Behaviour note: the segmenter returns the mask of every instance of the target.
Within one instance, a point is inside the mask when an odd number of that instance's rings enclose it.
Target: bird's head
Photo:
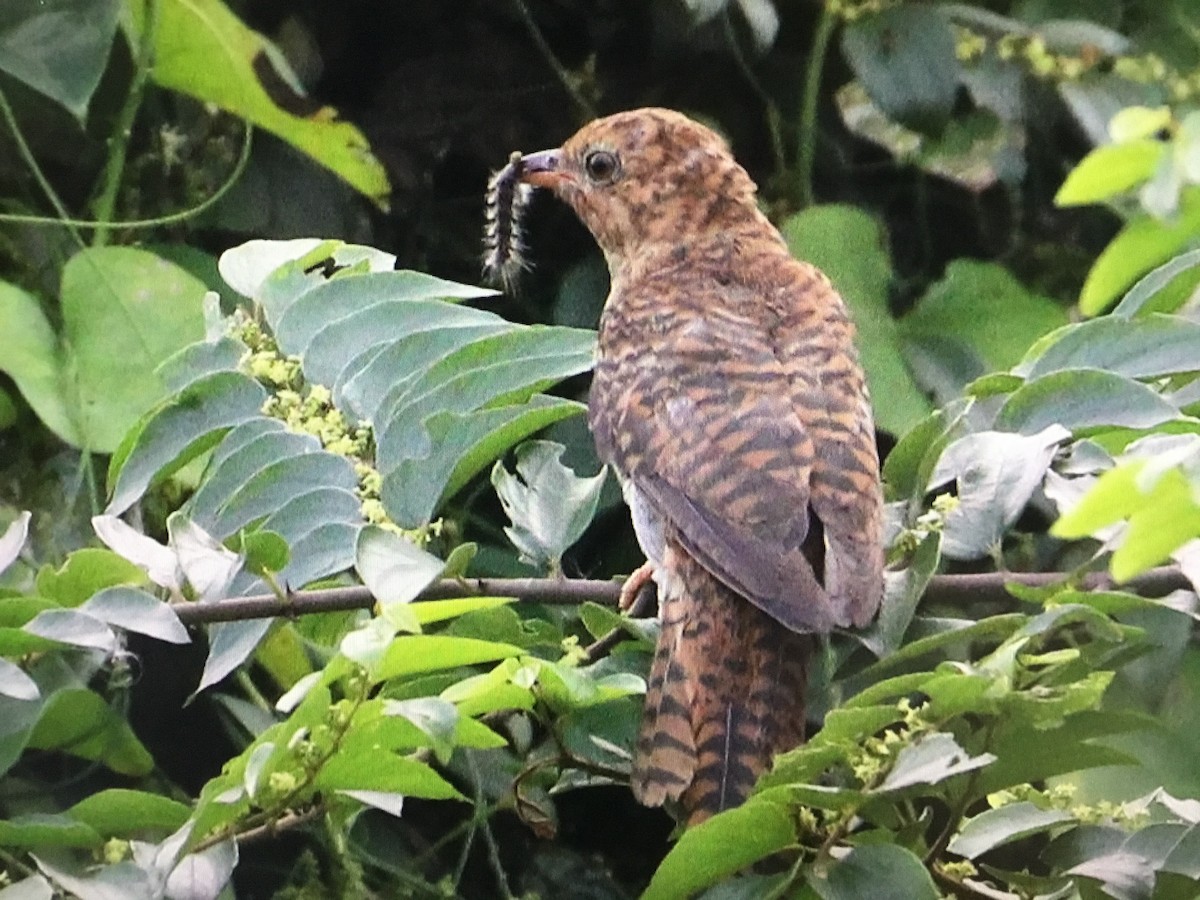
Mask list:
[[[523,156],[520,179],[528,184],[549,189],[571,206],[594,236],[614,269],[635,255],[666,248],[735,226],[742,221],[758,217],[753,181],[733,157],[725,141],[712,130],[679,113],[667,109],[645,108],[616,114],[590,122],[558,148]]]

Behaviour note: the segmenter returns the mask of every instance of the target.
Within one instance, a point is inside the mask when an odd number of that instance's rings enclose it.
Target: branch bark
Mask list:
[[[272,594],[248,596],[207,603],[177,603],[172,606],[182,622],[187,625],[276,617],[296,617],[308,614],[371,608],[376,601],[365,586],[343,587],[295,592],[282,599]],[[444,579],[433,584],[418,596],[419,601],[485,596],[510,596],[525,602],[558,605],[575,605],[588,601],[616,607],[622,584],[616,580],[529,579]],[[1064,573],[994,573],[938,575],[932,578],[924,595],[931,600],[954,603],[1003,601],[1010,598],[1004,585],[1012,583],[1028,587],[1044,587],[1062,580]],[[1122,585],[1117,585],[1105,573],[1089,573],[1080,580],[1080,586],[1087,590],[1119,589],[1145,596],[1161,596],[1177,589],[1190,589],[1190,582],[1176,566],[1165,566],[1149,570]]]

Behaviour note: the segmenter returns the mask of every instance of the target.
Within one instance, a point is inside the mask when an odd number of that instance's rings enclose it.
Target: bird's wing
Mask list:
[[[809,530],[810,484],[816,461],[813,437],[793,406],[791,382],[766,333],[749,320],[709,307],[701,314],[680,313],[660,318],[657,333],[619,342],[620,356],[600,356],[591,401],[591,424],[602,456],[610,461],[668,524],[678,544],[718,579],[790,629],[800,632],[826,632],[840,622],[802,549]]]
[[[808,263],[790,261],[788,287],[777,295],[771,341],[774,351],[789,378],[791,406],[816,447],[809,483],[810,504],[825,532],[824,582],[837,622],[862,627],[875,615],[883,596],[884,551],[882,529],[882,499],[876,443],[868,393],[854,344],[854,330],[839,295],[827,277]]]

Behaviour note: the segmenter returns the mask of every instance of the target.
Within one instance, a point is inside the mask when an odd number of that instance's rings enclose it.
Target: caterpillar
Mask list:
[[[522,218],[533,191],[532,186],[518,181],[523,171],[522,154],[515,150],[510,156],[507,165],[494,174],[489,182],[486,197],[486,224],[484,244],[483,274],[488,281],[511,291],[520,272],[530,267],[524,254],[525,248]]]

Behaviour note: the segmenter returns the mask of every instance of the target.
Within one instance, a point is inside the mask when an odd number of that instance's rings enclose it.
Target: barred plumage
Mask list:
[[[803,741],[805,666],[816,633],[866,624],[877,611],[883,590],[882,500],[869,402],[845,307],[829,281],[811,265],[793,259],[783,239],[757,207],[754,184],[715,133],[677,113],[647,108],[591,122],[558,149],[522,157],[520,180],[551,189],[574,209],[605,252],[613,282],[601,323],[598,356],[589,403],[589,418],[599,454],[619,473],[643,548],[655,568],[662,622],[631,779],[635,796],[648,805],[678,799],[690,824],[741,802],[774,754]]]

